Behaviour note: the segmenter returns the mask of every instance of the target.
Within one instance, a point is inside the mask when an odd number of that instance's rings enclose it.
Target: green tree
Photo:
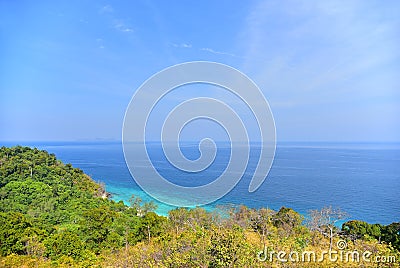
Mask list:
[[[382,240],[390,244],[399,251],[400,251],[400,222],[394,222],[382,228]]]
[[[304,228],[301,225],[304,219],[302,215],[290,208],[282,207],[275,215],[274,213],[273,221],[273,225],[282,231],[280,233],[286,237],[293,235],[299,232],[302,232]]]
[[[41,240],[46,234],[46,232],[39,229],[33,227],[32,222],[24,215],[18,212],[0,212],[0,252],[2,256],[8,255],[12,253],[19,254],[26,254],[27,241],[29,241],[29,238],[33,238]]]
[[[132,208],[135,210],[137,215],[140,216],[144,216],[146,213],[154,211],[157,209],[157,205],[152,201],[143,203],[143,200],[139,197],[132,195],[129,200],[130,206]]]
[[[378,224],[368,224],[367,222],[355,220],[350,220],[352,221],[345,222],[342,226],[342,231],[344,231],[344,234],[348,236],[353,241],[357,239],[364,238],[367,236],[370,237],[378,239],[380,242],[381,236],[381,232],[382,226]]]
[[[45,240],[46,251],[46,255],[54,259],[58,259],[63,256],[67,256],[77,260],[83,259],[84,255],[83,256],[84,250],[84,243],[76,233],[69,231],[64,231],[62,232],[53,234]]]
[[[117,214],[109,209],[108,207],[102,205],[102,207],[90,209],[84,212],[82,221],[80,222],[81,228],[81,235],[86,246],[88,248],[96,253],[100,252],[101,248],[105,247],[104,243],[106,242],[108,237],[112,231],[111,226]]]
[[[241,267],[245,266],[245,263],[249,261],[246,257],[250,257],[249,256],[249,247],[245,239],[243,231],[239,226],[235,225],[234,224],[233,228],[225,229],[216,228],[212,229],[212,232],[210,240],[211,242],[208,248],[208,253],[210,257],[209,266],[212,267]],[[252,254],[250,256],[254,258],[255,255],[251,256]]]
[[[140,223],[139,232],[142,236],[144,238],[149,242],[150,242],[152,236],[157,236],[163,232],[165,224],[166,218],[158,215],[156,213],[152,212],[148,212],[141,218]]]

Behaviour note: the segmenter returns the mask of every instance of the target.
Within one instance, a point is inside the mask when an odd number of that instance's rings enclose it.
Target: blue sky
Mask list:
[[[23,141],[121,139],[121,130],[125,110],[135,90],[151,75],[169,66],[188,61],[205,60],[228,64],[244,72],[259,85],[269,102],[275,118],[278,141],[400,141],[400,1],[316,1],[300,0],[296,1],[117,1],[113,2],[91,1],[0,1],[0,140],[16,140]],[[160,114],[177,99],[204,94],[223,94],[214,89],[194,89],[166,100]],[[195,124],[187,135],[203,134],[204,127]]]

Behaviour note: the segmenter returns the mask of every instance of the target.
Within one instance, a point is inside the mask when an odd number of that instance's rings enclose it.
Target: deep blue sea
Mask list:
[[[357,219],[369,222],[386,224],[400,220],[400,144],[395,143],[278,143],[275,158],[270,173],[261,187],[254,193],[248,193],[248,185],[258,160],[259,150],[256,144],[252,146],[250,160],[245,174],[242,179],[230,193],[212,204],[206,206],[206,209],[211,209],[219,204],[244,204],[250,207],[268,207],[276,210],[283,206],[290,207],[305,215],[309,210],[331,205],[342,209],[350,215],[349,219]],[[125,162],[121,142],[0,142],[0,145],[11,146],[19,144],[46,150],[54,154],[65,163],[69,163],[81,169],[96,181],[104,182],[113,199],[127,201],[133,194],[147,201],[154,200],[139,188],[131,176]],[[223,170],[229,157],[229,148],[218,148],[216,159],[207,171],[196,174],[181,172],[167,162],[159,144],[148,144],[149,154],[158,171],[172,181],[188,186],[205,184],[216,178]],[[199,155],[197,144],[188,143],[182,147],[184,155],[190,159],[196,159]],[[158,206],[157,213],[166,215],[172,207],[155,201]]]

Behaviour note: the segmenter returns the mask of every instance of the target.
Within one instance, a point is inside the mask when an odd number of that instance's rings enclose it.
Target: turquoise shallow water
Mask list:
[[[255,192],[251,194],[247,191],[251,176],[258,160],[259,150],[256,144],[252,146],[249,164],[245,174],[242,179],[231,192],[219,200],[205,207],[210,210],[218,204],[244,204],[251,207],[269,207],[277,210],[282,206],[290,207],[304,214],[309,210],[329,205],[343,209],[350,214],[350,218],[364,220],[372,223],[377,222],[385,224],[400,220],[400,144],[336,143],[282,143],[277,146],[276,156],[271,171],[263,185]],[[70,163],[82,169],[95,180],[105,182],[107,191],[113,195],[112,199],[127,201],[133,194],[140,197],[145,201],[154,200],[139,188],[131,176],[124,160],[121,144],[116,142],[61,142],[43,143],[39,142],[21,143],[2,142],[1,145],[11,146],[18,144],[37,147],[53,153],[65,163]],[[166,161],[159,144],[149,144],[149,154],[159,172],[170,180],[188,186],[199,185],[212,181],[222,172],[229,158],[229,148],[222,147],[217,153],[217,157],[213,164],[204,172],[197,174],[189,174],[176,169]],[[189,158],[194,159],[199,156],[196,144],[186,144],[182,152]],[[174,207],[155,201],[158,206],[157,213],[165,215]]]

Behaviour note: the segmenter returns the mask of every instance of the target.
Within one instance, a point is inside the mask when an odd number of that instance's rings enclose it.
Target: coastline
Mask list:
[[[398,200],[400,185],[400,170],[395,159],[400,159],[400,149],[396,149],[397,145],[392,148],[393,143],[377,144],[354,143],[354,145],[342,143],[325,144],[300,142],[278,144],[276,158],[269,175],[259,190],[253,193],[248,193],[247,188],[254,162],[244,177],[233,191],[206,209],[211,210],[217,204],[244,204],[253,208],[269,207],[277,210],[282,206],[290,207],[304,215],[308,210],[330,205],[341,208],[349,213],[355,219],[360,219],[370,223],[379,222],[385,224],[389,224],[400,217],[400,206]],[[46,150],[54,154],[65,163],[72,163],[74,167],[80,168],[94,180],[104,182],[108,192],[113,193],[111,199],[122,200],[127,203],[132,194],[139,196],[145,201],[153,200],[138,187],[127,169],[119,142],[97,142],[53,142],[41,144],[24,142],[31,147],[35,147]],[[179,174],[167,166],[161,166],[161,170],[166,174],[181,180],[187,178],[187,174]],[[159,207],[157,211],[160,215],[166,215],[173,207],[156,202]],[[203,178],[198,176],[189,179],[188,183]]]

